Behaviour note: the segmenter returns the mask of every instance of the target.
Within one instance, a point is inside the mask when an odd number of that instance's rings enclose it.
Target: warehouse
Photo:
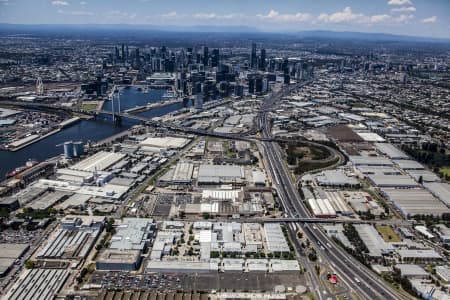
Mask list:
[[[377,230],[371,225],[365,224],[354,224],[354,227],[358,233],[361,239],[369,251],[369,257],[378,259],[384,257],[382,256],[391,254],[395,250],[391,244],[385,242],[382,237],[378,234]]]
[[[96,270],[113,270],[130,271],[139,269],[141,261],[141,252],[138,250],[123,250],[105,249],[100,255],[96,262]]]
[[[386,189],[381,190],[383,194],[388,200],[392,201],[394,205],[405,217],[417,215],[427,215],[440,216],[445,213],[449,213],[450,211],[443,203],[431,195],[427,190],[423,189]]]
[[[55,259],[83,259],[88,255],[101,231],[101,227],[93,226],[95,227],[67,227],[63,228],[62,226],[51,235],[42,249],[37,255],[38,258]]]
[[[271,259],[270,262],[270,270],[273,272],[295,271],[299,271],[301,269],[297,260],[287,260],[275,259]]]
[[[440,181],[440,178],[434,173],[428,170],[408,170],[405,172],[417,181],[420,181],[420,178],[422,178],[422,182],[433,182]]]
[[[429,277],[429,274],[421,267],[417,265],[413,264],[398,264],[394,266],[394,269],[399,270],[400,274],[402,278],[422,278],[424,279]]]
[[[397,250],[398,255],[401,262],[416,263],[437,261],[442,259],[441,255],[434,250],[432,249],[422,249],[418,250],[412,249],[399,249],[401,250]]]
[[[51,207],[57,203],[65,200],[70,196],[74,194],[58,191],[51,192],[49,191],[39,197],[31,202],[32,203],[27,204],[26,207],[36,210],[46,210],[46,209]]]
[[[357,166],[361,165],[372,166],[392,166],[393,162],[389,159],[384,157],[376,156],[349,156],[349,160],[355,165]]]
[[[23,256],[25,252],[29,249],[29,244],[7,243],[1,243],[0,246],[0,277],[4,276],[13,265],[16,260],[17,259]]]
[[[360,132],[356,131],[356,132],[364,141],[369,142],[383,142],[386,140],[380,136],[376,133],[370,132]]]
[[[323,218],[331,218],[336,217],[336,212],[328,199],[318,199],[310,198],[309,200],[308,198],[308,203],[313,213],[316,217]]]
[[[238,184],[243,183],[245,179],[245,175],[244,168],[240,166],[230,165],[200,165],[198,173],[198,184],[231,184],[229,183]]]
[[[404,170],[423,170],[424,168],[425,167],[416,161],[412,160],[401,159],[403,160],[393,160],[394,163]]]
[[[192,181],[192,177],[194,165],[192,163],[186,162],[179,162],[176,166],[175,170],[173,174],[172,181],[173,184],[190,184]]]
[[[266,259],[247,259],[246,262],[247,266],[247,270],[250,272],[257,271],[267,272],[268,271],[269,261]]]
[[[153,222],[153,219],[145,218],[123,218],[123,219],[120,225],[116,227],[116,232],[112,238],[111,241],[110,249],[125,250],[138,250],[143,251],[148,246],[149,240],[152,237],[155,225]]]
[[[79,162],[71,167],[72,170],[87,171],[91,172],[98,171],[102,171],[117,163],[121,160],[127,155],[124,154],[101,151]]]
[[[446,205],[450,207],[450,186],[448,183],[438,182],[428,182],[430,183],[425,183],[423,184],[426,189],[431,192],[434,196],[438,198]]]
[[[169,137],[151,137],[147,138],[141,142],[140,143],[141,146],[146,147],[154,148],[158,148],[162,150],[176,150],[184,148],[190,141],[190,140],[185,138],[175,137],[167,136]]]
[[[358,171],[365,175],[373,174],[376,175],[401,175],[401,171],[396,168],[388,166],[365,166],[359,165],[357,168]]]
[[[375,175],[369,174],[367,177],[372,183],[378,187],[382,187],[405,188],[414,188],[419,186],[419,184],[410,177],[406,175]]]
[[[264,226],[264,230],[265,238],[267,246],[267,250],[270,252],[290,252],[290,249],[279,223],[265,223]]]
[[[240,190],[206,190],[206,189],[202,191],[202,200],[205,201],[229,201],[234,202],[238,201],[241,197],[243,192]]]
[[[146,270],[149,272],[168,272],[173,273],[171,272],[188,273],[201,273],[208,272],[212,269],[217,272],[219,266],[211,266],[209,262],[193,261],[164,261],[150,260],[147,265]]]
[[[316,180],[317,184],[321,186],[342,187],[355,187],[359,186],[359,182],[356,178],[348,176],[347,175],[344,171],[340,170],[327,170],[321,172],[320,175],[316,176]]]
[[[69,270],[63,269],[28,269],[20,276],[19,276],[13,287],[9,290],[4,299],[15,300],[40,300],[53,299],[65,283],[70,274]]]
[[[339,213],[343,215],[350,215],[354,213],[344,200],[339,192],[323,191],[319,191],[319,194],[324,193],[324,197],[321,197],[329,200],[333,208],[336,212],[337,213]]]
[[[408,155],[403,152],[393,145],[389,143],[375,143],[376,150],[380,153],[384,155],[385,155],[391,159],[409,159]]]

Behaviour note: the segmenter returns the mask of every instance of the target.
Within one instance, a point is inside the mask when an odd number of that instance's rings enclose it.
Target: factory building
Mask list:
[[[6,295],[4,299],[15,300],[54,299],[54,298],[63,286],[70,275],[69,271],[65,269],[26,269],[22,275],[18,277],[16,282]]]
[[[445,213],[450,213],[450,209],[426,190],[424,189],[394,189],[384,188],[380,190],[386,198],[393,203],[396,208],[400,211],[403,216],[407,218],[411,216],[420,215],[426,215],[441,216]]]
[[[197,180],[199,185],[214,185],[227,184],[242,185],[245,180],[245,175],[244,168],[240,166],[230,165],[204,165],[200,165]]]
[[[142,218],[124,218],[120,224],[116,228],[116,232],[112,237],[110,246],[101,253],[96,263],[97,270],[114,270],[131,271],[139,269],[142,259],[142,254],[149,245],[154,236],[155,224],[152,219]]]

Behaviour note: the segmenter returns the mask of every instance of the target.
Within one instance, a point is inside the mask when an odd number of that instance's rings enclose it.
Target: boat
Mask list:
[[[164,99],[171,99],[176,98],[176,93],[172,91],[168,91],[161,97]]]
[[[8,178],[14,177],[19,174],[23,172],[28,169],[29,169],[39,163],[38,162],[38,161],[33,159],[29,159],[25,164],[25,165],[15,168],[13,171],[6,173],[5,177]]]

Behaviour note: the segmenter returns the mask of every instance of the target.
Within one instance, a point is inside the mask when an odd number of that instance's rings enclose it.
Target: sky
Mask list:
[[[27,24],[123,24],[172,26],[246,26],[269,32],[295,32],[307,30],[324,30],[370,32],[398,34],[418,36],[450,38],[450,0],[81,0],[0,0],[0,23]]]

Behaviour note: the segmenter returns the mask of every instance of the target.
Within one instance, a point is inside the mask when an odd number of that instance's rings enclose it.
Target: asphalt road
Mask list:
[[[364,299],[409,299],[407,297],[390,288],[375,274],[334,243],[320,228],[315,226],[306,225],[302,227],[307,238],[317,245],[322,245],[327,249],[322,252],[341,278],[347,285]],[[283,161],[280,148],[278,144],[273,142],[262,142],[264,157],[267,163],[269,172],[273,179],[286,217],[297,217],[304,218],[311,217],[310,213],[304,205],[294,183],[292,182],[290,174]],[[280,100],[284,96],[291,92],[292,88],[274,94],[262,107],[261,113],[259,114],[257,123],[261,129],[263,138],[271,139],[270,124],[267,113],[273,104]],[[294,243],[298,251],[302,251],[299,247],[298,243]],[[294,234],[292,227],[288,227],[292,234]],[[319,291],[318,298],[323,298]]]

